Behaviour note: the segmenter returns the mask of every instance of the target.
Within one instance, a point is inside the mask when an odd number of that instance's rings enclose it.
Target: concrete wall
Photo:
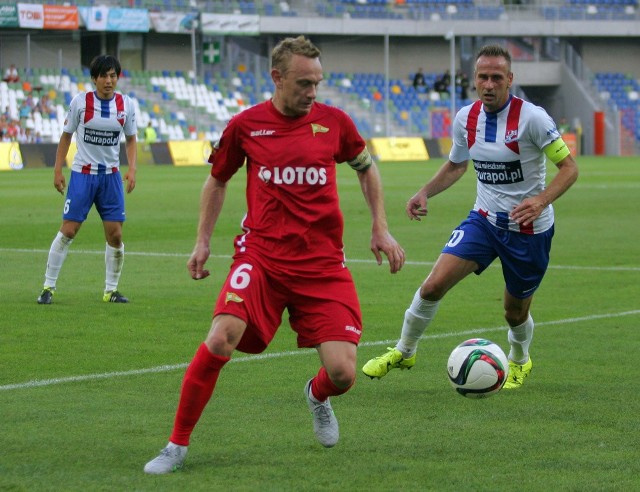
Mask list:
[[[192,70],[193,66],[192,58],[191,37],[189,34],[170,34],[148,33],[146,36],[146,70],[178,70],[187,71]]]
[[[30,59],[31,67],[46,68],[59,68],[60,60],[63,67],[71,68],[80,67],[80,57],[81,47],[78,34],[70,32],[36,31],[31,33],[28,38],[26,32],[0,30],[0,65],[3,70],[13,62],[20,69],[27,67]]]
[[[359,37],[347,38],[315,35],[309,37],[321,48],[323,66],[326,71],[353,73],[357,72],[368,73],[384,73],[384,36],[357,38]],[[450,67],[449,55],[449,42],[443,39],[423,38],[391,38],[389,44],[389,69],[390,77],[405,79],[420,67],[427,73],[442,73]]]
[[[605,40],[597,40],[583,39],[580,45],[579,51],[587,67],[593,72],[620,72],[629,74],[640,80],[640,39],[625,39],[609,38]]]
[[[79,32],[49,31],[30,31],[30,43],[27,45],[27,31],[0,30],[0,68],[14,63],[20,68],[26,67],[30,59],[31,67],[58,68],[60,54],[62,57],[62,66],[72,68],[81,66],[81,41]],[[311,33],[310,38],[323,50],[323,66],[329,71],[379,73],[384,71],[384,37],[380,35],[329,35]],[[449,42],[440,36],[424,35],[415,37],[403,36],[390,36],[389,53],[390,73],[392,77],[406,77],[421,66],[428,72],[441,72],[449,68]],[[638,38],[585,38],[570,39],[591,71],[615,71],[628,73],[640,79],[640,45]],[[150,70],[192,70],[191,37],[187,34],[160,34],[152,32],[144,34],[144,68]],[[538,86],[547,77],[555,82],[557,78],[555,69],[536,64],[536,68],[527,72],[526,65],[514,70],[520,79],[526,79]],[[276,41],[289,34],[282,33],[264,35]]]

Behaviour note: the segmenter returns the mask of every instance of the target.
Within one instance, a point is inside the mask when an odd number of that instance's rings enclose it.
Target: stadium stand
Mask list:
[[[636,140],[640,140],[640,82],[629,75],[616,72],[602,72],[595,74],[595,82],[602,98],[608,101],[614,108],[620,112],[622,126],[634,135]]]
[[[189,71],[124,71],[118,88],[133,98],[138,112],[138,126],[143,129],[150,120],[162,140],[205,139],[213,142],[218,139],[227,121],[235,114],[271,96],[272,86],[267,71],[257,75],[243,70],[228,74],[224,70],[196,81]],[[440,94],[432,90],[438,74],[425,73],[427,88],[417,90],[410,84],[414,74],[407,74],[406,79],[390,79],[387,98],[384,75],[379,73],[354,73],[330,72],[326,77],[319,100],[340,107],[350,114],[366,138],[384,135],[385,107],[389,108],[396,135],[421,135],[431,138],[450,136],[450,101],[446,93]],[[61,133],[67,108],[72,98],[79,92],[93,89],[89,74],[81,69],[64,69],[59,73],[52,69],[36,69],[31,82],[13,83],[0,82],[0,105],[23,127],[30,128],[46,142],[57,142]],[[630,75],[617,72],[602,72],[594,74],[594,83],[601,97],[611,105],[612,109],[619,112],[622,125],[636,140],[640,140],[640,82]],[[456,108],[471,103],[470,99],[462,100],[457,86]],[[42,100],[50,102],[50,108],[44,111],[40,104]],[[27,101],[32,110],[23,114],[23,106]]]
[[[348,17],[356,19],[402,20],[496,20],[523,10],[538,10],[541,17],[550,20],[639,20],[638,0],[558,0],[536,1],[503,0],[319,0],[312,2],[305,0],[120,0],[76,0],[72,3],[79,6],[107,5],[112,7],[145,8],[152,12],[170,11],[177,12],[203,12],[229,14],[259,15],[273,17]],[[60,5],[69,4],[65,0],[54,0],[47,3]]]

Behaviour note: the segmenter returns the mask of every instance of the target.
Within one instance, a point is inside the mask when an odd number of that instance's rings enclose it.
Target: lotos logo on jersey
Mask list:
[[[305,167],[283,167],[285,168],[276,167],[271,170],[267,169],[265,166],[261,166],[258,176],[263,182],[268,183],[291,185],[296,184],[301,185],[305,184],[314,185],[324,185],[327,181],[325,168]]]

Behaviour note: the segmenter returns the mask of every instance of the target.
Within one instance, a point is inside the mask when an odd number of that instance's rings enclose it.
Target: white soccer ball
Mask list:
[[[449,357],[447,366],[450,383],[460,395],[470,398],[484,398],[497,393],[503,386],[507,378],[509,369],[507,357],[501,348],[490,340],[476,338],[464,341],[453,350]]]

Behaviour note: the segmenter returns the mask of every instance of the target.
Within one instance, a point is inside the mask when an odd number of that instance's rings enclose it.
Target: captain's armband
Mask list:
[[[365,147],[355,158],[347,162],[351,168],[357,171],[364,171],[370,167],[373,163],[372,157],[367,148]]]
[[[570,155],[570,151],[566,144],[561,137],[560,137],[545,147],[543,150],[546,156],[555,164],[559,162],[569,155]]]

